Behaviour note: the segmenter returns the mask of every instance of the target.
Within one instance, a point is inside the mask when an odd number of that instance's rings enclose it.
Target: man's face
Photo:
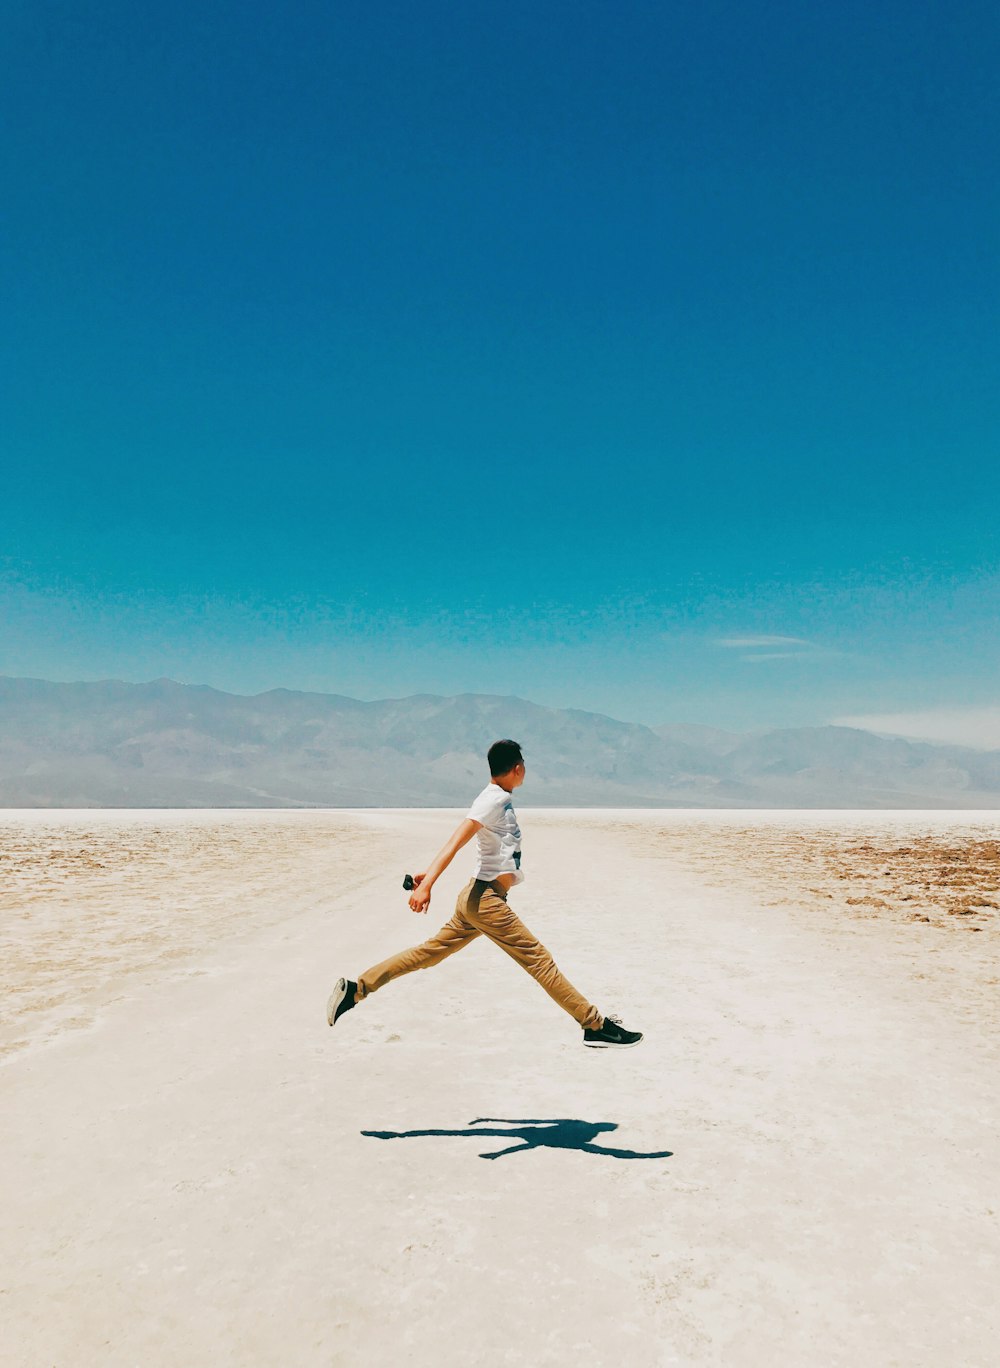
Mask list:
[[[526,771],[525,765],[522,763],[515,766],[513,771],[514,781],[513,787],[517,787],[524,783]]]

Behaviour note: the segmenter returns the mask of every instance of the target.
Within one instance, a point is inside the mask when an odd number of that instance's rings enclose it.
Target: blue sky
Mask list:
[[[949,718],[972,739],[1000,702],[998,495],[1000,241],[995,87],[1000,19],[990,4],[681,4],[203,3],[197,6],[30,1],[5,7],[2,263],[4,384],[0,672],[60,679],[172,677],[247,693],[280,685],[377,697],[422,692],[503,692],[648,722],[695,721],[741,728],[859,718]]]

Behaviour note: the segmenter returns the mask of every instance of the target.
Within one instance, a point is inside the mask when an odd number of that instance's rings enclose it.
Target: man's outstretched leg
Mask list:
[[[391,957],[367,970],[355,981],[344,978],[339,980],[330,996],[327,1007],[328,1024],[333,1026],[345,1012],[351,1009],[356,1003],[394,979],[418,969],[432,967],[464,947],[482,933],[462,915],[463,890],[452,919],[432,938]]]
[[[584,1030],[584,1045],[596,1047],[621,1047],[638,1044],[643,1034],[625,1030],[617,1018],[603,1016],[599,1009],[589,1003],[559,970],[550,953],[520,920],[509,906],[504,895],[492,884],[474,881],[459,899],[458,911],[467,922],[479,930],[521,965]]]
[[[589,1003],[558,969],[549,952],[517,917],[495,885],[475,881],[464,893],[465,903],[460,899],[459,908],[465,919],[501,948],[537,980],[549,995],[585,1029],[599,1029],[604,1018],[598,1008]]]

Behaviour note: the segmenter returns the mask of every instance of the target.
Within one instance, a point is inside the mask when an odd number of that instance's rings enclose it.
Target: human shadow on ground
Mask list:
[[[508,1129],[468,1129],[464,1130],[426,1129],[398,1132],[366,1130],[360,1133],[366,1136],[386,1140],[427,1136],[516,1138],[520,1142],[494,1152],[481,1153],[480,1157],[491,1160],[514,1153],[542,1147],[576,1150],[621,1159],[647,1159],[671,1157],[673,1152],[665,1151],[644,1153],[594,1144],[594,1137],[601,1133],[617,1130],[617,1123],[584,1121],[575,1119],[523,1119],[477,1118],[467,1124],[471,1127],[482,1127],[485,1122],[504,1126]]]

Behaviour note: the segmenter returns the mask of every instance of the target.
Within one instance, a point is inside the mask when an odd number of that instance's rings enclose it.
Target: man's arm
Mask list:
[[[459,826],[425,872],[414,876],[415,887],[409,899],[409,905],[414,912],[426,912],[431,899],[431,888],[433,884],[450,863],[456,854],[473,836],[483,825],[471,818],[466,818]]]

